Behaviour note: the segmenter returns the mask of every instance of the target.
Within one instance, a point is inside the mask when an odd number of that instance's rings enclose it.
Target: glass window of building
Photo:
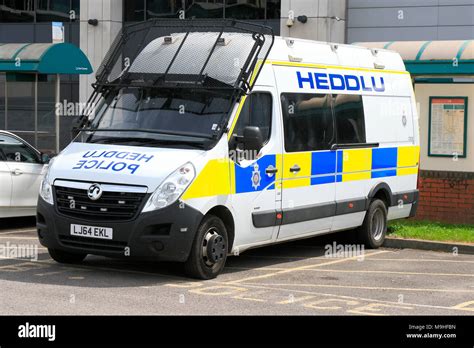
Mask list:
[[[35,22],[35,17],[34,6],[35,0],[0,0],[0,22]]]
[[[146,0],[146,19],[155,18],[179,18],[180,11],[184,10],[185,2],[181,0]]]
[[[36,20],[39,22],[58,21],[63,22],[67,22],[71,20],[71,0],[37,0],[36,16]]]
[[[281,0],[267,0],[266,3],[266,19],[269,20],[276,20],[280,21],[281,15]]]
[[[55,148],[55,90],[56,77],[53,75],[39,75],[38,78],[37,113],[37,128],[36,142],[35,146],[42,151],[53,151]],[[66,97],[60,101],[66,100],[66,103],[70,102],[70,99]],[[69,116],[63,115],[61,118],[61,122]]]
[[[224,0],[186,0],[185,14],[186,18],[224,18]]]
[[[226,0],[225,7],[225,17],[230,18],[242,20],[264,20],[265,16],[266,0]]]
[[[0,129],[5,129],[6,125],[5,124],[5,107],[6,109],[5,102],[5,75],[4,73],[0,73]]]
[[[144,0],[140,1],[134,0],[124,0],[123,8],[124,14],[124,21],[127,22],[137,22],[144,21],[145,19],[145,2]]]
[[[7,86],[6,84],[8,103],[7,126],[7,130],[17,134],[28,142],[33,145],[35,144],[35,77],[32,73],[24,76],[13,75],[7,77]]]
[[[74,11],[75,19],[73,20],[79,20],[80,18],[80,0],[71,0],[71,10]]]

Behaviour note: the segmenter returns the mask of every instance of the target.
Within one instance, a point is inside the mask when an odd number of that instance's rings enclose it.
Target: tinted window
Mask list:
[[[257,0],[226,0],[225,11],[225,17],[230,18],[246,20],[259,19],[265,19],[265,2]]]
[[[234,131],[234,135],[243,136],[244,128],[248,126],[256,126],[260,128],[264,141],[264,143],[268,141],[270,137],[271,131],[272,105],[272,96],[268,93],[261,93],[257,92],[249,95],[247,98],[242,109]]]
[[[224,14],[224,1],[222,0],[202,1],[204,0],[186,0],[186,18],[223,18]]]
[[[284,122],[285,150],[289,152],[324,150],[329,149],[334,142],[334,125],[332,113],[330,105],[330,96],[318,94],[299,94],[287,93],[281,95],[282,107]]]
[[[0,22],[33,22],[35,18],[34,9],[34,0],[4,0],[0,2],[0,18]]]
[[[0,129],[5,129],[5,75],[4,73],[0,73]]]
[[[362,143],[366,143],[364,114],[362,98],[361,96],[353,95],[336,95],[334,101],[334,107],[336,119],[337,131],[337,143],[341,144]]]
[[[71,4],[70,0],[37,0],[36,19],[38,21],[69,21],[70,19]]]
[[[281,0],[267,0],[266,7],[267,5],[266,12],[266,19],[276,19],[280,22],[281,14]]]
[[[179,11],[184,10],[183,4],[183,0],[146,0],[146,19],[163,17],[164,18],[174,18],[179,16]]]
[[[124,13],[124,20],[127,22],[141,21],[145,20],[145,16],[144,1],[130,0],[125,0],[123,9]]]
[[[0,152],[2,152],[3,157],[9,162],[37,163],[40,163],[39,155],[28,146],[22,142],[12,137],[0,134]]]

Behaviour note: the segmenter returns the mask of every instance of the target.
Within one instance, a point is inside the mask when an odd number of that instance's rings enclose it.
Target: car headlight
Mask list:
[[[48,167],[41,183],[40,187],[40,191],[39,193],[42,199],[46,202],[52,205],[54,204],[52,189],[52,186],[50,180],[50,171],[52,164],[53,160],[51,160],[48,165]]]
[[[143,212],[147,212],[163,208],[175,202],[183,193],[191,183],[195,177],[195,167],[189,162],[179,168],[165,179],[159,186],[151,196],[142,211]]]

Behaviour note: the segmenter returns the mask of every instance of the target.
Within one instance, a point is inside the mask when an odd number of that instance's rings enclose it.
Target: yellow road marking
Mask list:
[[[452,308],[463,310],[472,311],[474,311],[474,301],[469,301],[453,306]],[[471,306],[472,304],[472,308]]]
[[[325,272],[329,272],[352,273],[373,273],[390,274],[413,275],[418,275],[441,276],[451,276],[470,277],[474,277],[474,274],[467,274],[445,273],[434,273],[428,272],[424,273],[420,272],[412,272],[390,271],[381,271],[359,270],[347,270],[325,269],[308,269],[310,271]]]
[[[36,229],[27,229],[23,230],[13,231],[4,232],[0,231],[0,235],[12,234],[21,233],[25,233],[36,232]]]
[[[289,299],[278,302],[276,303],[279,304],[292,304],[300,302],[314,298],[316,297],[314,295],[310,295],[308,296],[304,296],[296,298]]]
[[[258,276],[249,277],[233,281],[227,282],[227,284],[231,284],[244,282],[250,280],[260,279],[267,278],[278,275],[306,269],[310,268],[323,266],[335,264],[349,261],[358,259],[361,257],[358,255],[348,258],[335,260],[315,265],[314,264],[296,267]],[[364,255],[364,258],[383,253],[387,253],[391,251],[382,250],[382,251],[375,252],[370,254]]]
[[[38,273],[34,275],[36,276],[47,276],[57,274],[65,273],[68,270],[63,270],[59,271],[54,271],[42,273]]]
[[[468,260],[454,260],[434,259],[391,259],[377,258],[373,258],[369,260],[372,261],[397,261],[420,262],[442,262],[465,263],[474,263],[474,261]]]
[[[254,271],[279,271],[287,269],[288,268],[278,267],[261,267],[257,268],[247,267],[239,267],[229,266],[225,266],[223,275],[224,274],[226,274],[225,271],[227,269],[245,270]]]
[[[436,292],[446,292],[450,293],[454,292],[459,293],[474,293],[474,290],[450,289],[437,289],[415,288],[406,288],[384,287],[358,286],[344,285],[333,285],[327,284],[329,285],[319,284],[307,284],[295,283],[291,284],[285,283],[262,283],[262,285],[271,286],[284,286],[307,287],[335,288],[355,289],[372,290],[385,290],[408,291],[421,291],[425,292],[429,291]],[[261,283],[253,283],[255,284],[249,283],[253,285],[257,285]]]
[[[261,299],[260,298],[248,297],[243,294],[241,295],[234,296],[231,298],[245,300],[249,301],[260,302],[267,302],[267,300]],[[256,295],[261,294],[267,292],[265,291],[257,291],[259,292],[254,292],[250,295]]]
[[[349,296],[345,295],[331,294],[313,291],[293,289],[277,287],[270,287],[263,285],[245,284],[245,286],[249,288],[264,289],[276,291],[282,291],[290,293],[296,293],[310,295],[315,296],[319,295],[321,296],[334,297],[348,299],[352,299],[369,302],[385,303],[393,305],[403,305],[419,307],[427,308],[440,309],[455,310],[459,310],[459,309],[451,307],[431,305],[417,304],[404,302],[402,303],[391,301],[372,299],[361,297]]]
[[[394,308],[401,309],[399,308],[408,309],[413,309],[413,307],[404,306],[400,305],[396,306],[392,306],[384,304],[378,303],[370,303],[370,304],[351,309],[346,312],[350,313],[364,315],[387,315],[389,314],[380,313],[380,309],[378,307]]]

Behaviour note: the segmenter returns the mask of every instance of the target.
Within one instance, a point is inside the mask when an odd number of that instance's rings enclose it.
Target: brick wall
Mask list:
[[[458,172],[432,171],[421,171],[419,180],[420,200],[417,212],[415,219],[442,222],[462,224],[474,224],[474,173]]]

